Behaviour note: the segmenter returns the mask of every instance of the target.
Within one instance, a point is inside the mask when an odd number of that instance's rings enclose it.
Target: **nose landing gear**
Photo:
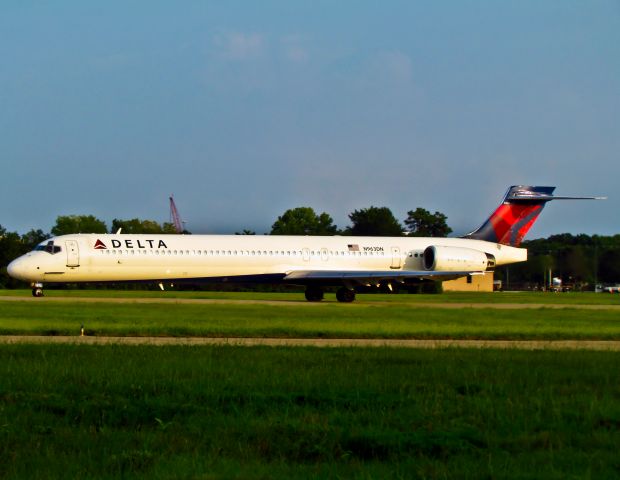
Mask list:
[[[32,296],[35,297],[42,297],[44,296],[43,291],[43,284],[41,283],[33,283],[32,285],[31,283],[32,291]]]

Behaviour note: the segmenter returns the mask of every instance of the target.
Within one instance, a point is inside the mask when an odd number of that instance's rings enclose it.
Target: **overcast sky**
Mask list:
[[[549,205],[530,234],[530,239],[560,232],[620,234],[620,2],[616,1],[353,1],[110,1],[104,2],[7,0],[0,7],[0,226],[23,233],[32,228],[50,229],[59,214],[93,214],[106,221],[136,217],[169,221],[168,197],[172,192],[189,230],[195,233],[230,233],[248,228],[263,234],[288,207],[307,206],[330,213],[339,227],[348,226],[348,212],[373,205],[389,207],[402,222],[408,210],[420,207],[443,212],[457,234],[478,227],[498,203],[509,184],[556,185],[558,195],[608,195],[606,202],[557,202]]]

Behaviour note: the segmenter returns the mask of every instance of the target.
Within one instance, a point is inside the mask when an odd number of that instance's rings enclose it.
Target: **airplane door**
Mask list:
[[[398,247],[391,247],[391,251],[392,257],[390,269],[400,269],[401,267],[401,259],[400,248]]]
[[[77,241],[73,240],[69,240],[65,242],[67,253],[67,267],[79,267],[79,250]]]

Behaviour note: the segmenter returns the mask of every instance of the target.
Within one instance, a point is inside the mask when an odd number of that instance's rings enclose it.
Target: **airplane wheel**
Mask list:
[[[306,291],[305,292],[305,297],[308,301],[313,302],[317,302],[323,300],[324,296],[324,294],[321,288],[317,287],[307,287]]]
[[[32,291],[32,295],[35,297],[43,297],[43,290],[40,288],[33,288]]]
[[[336,293],[337,300],[340,302],[349,303],[354,301],[356,296],[355,291],[343,287],[339,289],[338,289]]]

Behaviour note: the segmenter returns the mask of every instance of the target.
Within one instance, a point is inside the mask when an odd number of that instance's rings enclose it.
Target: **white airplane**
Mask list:
[[[310,301],[322,301],[324,286],[339,286],[336,296],[341,303],[354,301],[356,285],[405,284],[433,280],[448,280],[470,275],[480,275],[499,266],[527,260],[527,250],[517,247],[548,201],[558,199],[594,199],[598,197],[553,197],[554,187],[511,186],[500,205],[480,228],[460,238],[317,236],[172,235],[75,234],[55,237],[43,242],[32,251],[14,260],[8,267],[8,273],[14,278],[31,282],[33,296],[43,296],[43,283],[112,282],[156,282],[163,288],[162,283],[237,282],[289,283],[306,286],[305,298]]]

